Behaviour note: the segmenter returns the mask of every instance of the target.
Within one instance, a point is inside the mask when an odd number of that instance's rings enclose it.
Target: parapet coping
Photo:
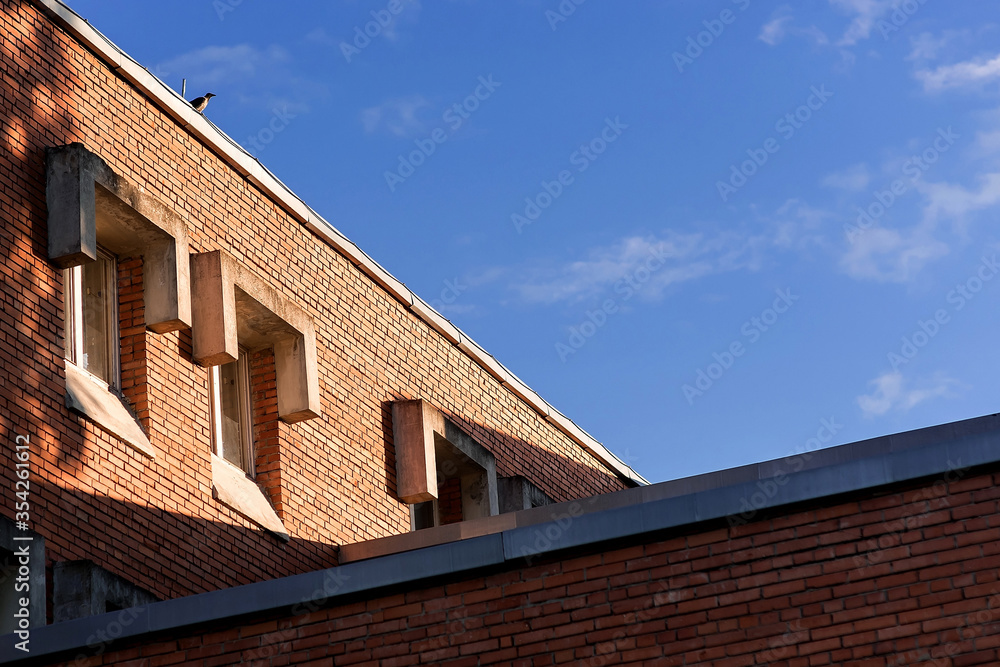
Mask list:
[[[991,415],[735,468],[598,497],[527,510],[538,521],[503,531],[349,563],[333,568],[214,591],[32,629],[30,655],[15,649],[12,634],[0,641],[0,664],[20,664],[94,656],[143,639],[150,642],[170,633],[214,631],[219,625],[274,614],[301,615],[329,606],[472,576],[478,572],[507,569],[560,554],[571,556],[589,549],[611,548],[709,522],[729,519],[730,524],[744,524],[775,508],[818,501],[923,479],[955,480],[976,467],[1000,463],[1000,415]],[[626,503],[606,508],[608,500],[616,497]],[[748,516],[747,503],[752,503],[752,515]]]
[[[166,113],[211,149],[234,169],[273,199],[277,204],[341,254],[404,305],[417,317],[443,336],[560,431],[588,451],[620,477],[632,484],[642,486],[650,483],[588,433],[542,398],[494,357],[386,270],[296,195],[258,160],[191,106],[185,99],[141,65],[60,0],[31,0],[37,6],[56,19],[57,23],[106,63],[118,74],[141,91]]]

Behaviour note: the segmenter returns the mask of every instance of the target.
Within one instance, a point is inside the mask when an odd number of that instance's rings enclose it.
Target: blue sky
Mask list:
[[[652,481],[665,480],[998,411],[1000,264],[1000,10],[990,0],[813,0],[789,4],[756,0],[580,1],[394,0],[278,3],[230,0],[158,3],[76,0],[70,6],[177,90],[186,76],[189,98],[214,91],[207,115],[331,222],[555,405]]]

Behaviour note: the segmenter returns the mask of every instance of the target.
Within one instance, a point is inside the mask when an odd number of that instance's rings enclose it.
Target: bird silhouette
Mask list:
[[[194,109],[200,113],[204,111],[210,99],[216,95],[212,93],[206,93],[204,96],[198,97],[190,101],[190,103],[194,108]]]

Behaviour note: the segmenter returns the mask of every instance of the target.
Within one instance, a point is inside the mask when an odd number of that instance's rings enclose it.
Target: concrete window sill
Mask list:
[[[157,456],[149,440],[135,419],[116,395],[110,392],[107,386],[89,373],[66,361],[66,404],[68,408],[80,413],[145,456],[152,459]]]
[[[211,454],[213,492],[214,497],[224,504],[286,542],[291,538],[264,493],[256,483],[246,476],[245,472],[217,455]]]

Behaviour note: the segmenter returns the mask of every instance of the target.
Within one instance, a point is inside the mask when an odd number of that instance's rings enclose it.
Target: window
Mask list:
[[[66,323],[65,354],[69,361],[107,383],[110,389],[120,389],[120,343],[118,327],[117,270],[115,257],[99,247],[97,260],[65,270],[65,319]]]
[[[213,432],[213,446],[216,454],[253,476],[253,435],[250,384],[247,351],[240,347],[237,361],[212,367],[210,371],[210,385]]]

